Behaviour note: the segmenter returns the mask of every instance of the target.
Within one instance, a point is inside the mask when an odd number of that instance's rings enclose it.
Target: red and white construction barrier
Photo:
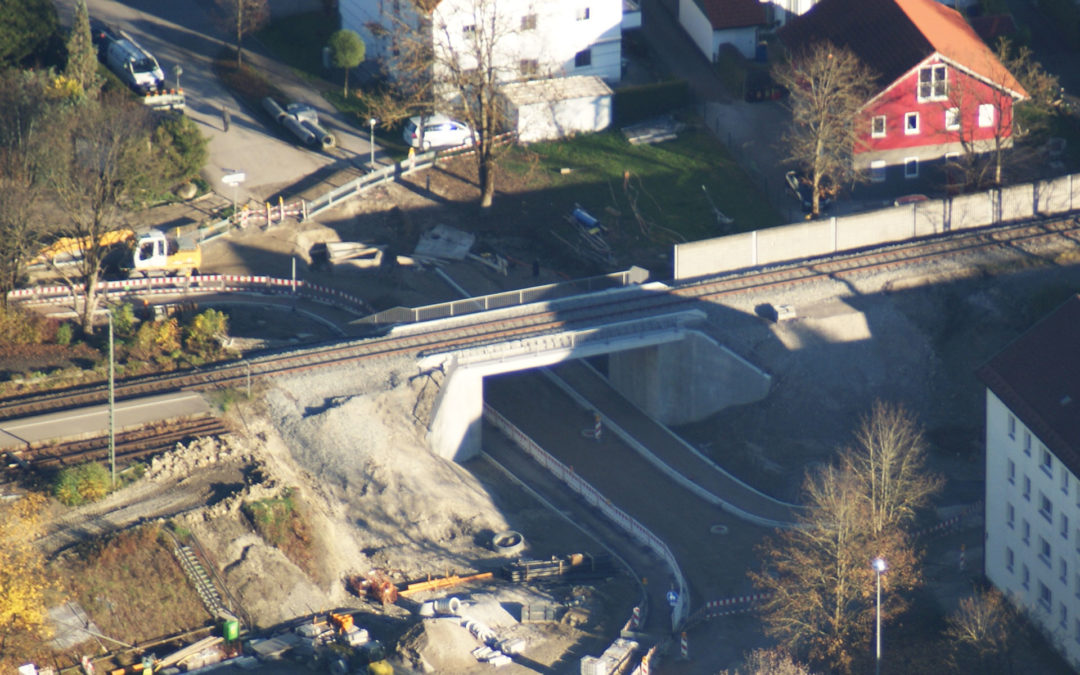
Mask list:
[[[685,661],[689,661],[688,644],[687,632],[682,632],[680,639],[680,659]]]

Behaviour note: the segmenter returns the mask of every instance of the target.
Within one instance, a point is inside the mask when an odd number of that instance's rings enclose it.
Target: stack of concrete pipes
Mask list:
[[[309,146],[320,146],[323,150],[335,147],[336,139],[332,134],[319,125],[316,111],[306,104],[292,103],[285,110],[271,97],[265,97],[262,102],[263,106],[267,113],[299,139],[303,143]]]

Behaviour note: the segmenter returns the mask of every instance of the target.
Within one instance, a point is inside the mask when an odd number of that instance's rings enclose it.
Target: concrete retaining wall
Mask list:
[[[685,279],[745,268],[829,254],[940,233],[1072,212],[1080,208],[1080,173],[1049,180],[884,209],[836,218],[790,224],[780,227],[676,245],[673,254],[675,279]]]

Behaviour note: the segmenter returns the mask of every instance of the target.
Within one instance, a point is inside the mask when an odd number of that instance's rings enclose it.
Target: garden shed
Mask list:
[[[515,83],[504,86],[502,92],[505,102],[508,126],[517,133],[519,141],[525,143],[556,139],[579,133],[589,133],[603,130],[610,126],[612,114],[612,90],[598,76],[575,76]]]

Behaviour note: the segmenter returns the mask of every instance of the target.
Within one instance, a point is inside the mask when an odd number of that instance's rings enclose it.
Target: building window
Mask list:
[[[1007,462],[1007,479],[1010,484],[1015,484],[1015,464],[1013,460],[1009,459]]]
[[[1063,584],[1067,584],[1067,576],[1068,568],[1067,561],[1063,558],[1059,558],[1059,579]]]
[[[1065,603],[1059,603],[1060,617],[1059,625],[1062,629],[1066,628],[1067,624],[1067,609]]]
[[[579,8],[577,12],[576,19],[578,21],[584,21],[590,19],[590,10],[588,6],[583,8]]]
[[[980,104],[978,110],[978,126],[984,128],[994,126],[995,118],[995,109],[993,104]]]
[[[1046,474],[1052,478],[1053,474],[1053,462],[1051,454],[1047,448],[1040,444],[1040,467]]]
[[[1052,604],[1052,593],[1048,587],[1040,581],[1039,584],[1039,591],[1038,602],[1046,611],[1050,611]]]
[[[1030,589],[1030,572],[1028,567],[1025,562],[1022,566],[1022,586],[1026,589]]]
[[[1023,490],[1022,495],[1024,499],[1030,501],[1031,485],[1030,478],[1025,475],[1023,481]]]
[[[1030,525],[1026,519],[1022,519],[1022,541],[1027,545],[1030,541]]]
[[[536,30],[537,24],[537,14],[529,14],[522,17],[521,22],[521,30],[526,31]]]
[[[586,49],[579,52],[575,56],[575,68],[587,67],[591,65],[591,49]]]
[[[467,36],[473,36],[476,32],[476,28],[475,24],[464,25],[463,29],[463,35]]]
[[[1013,505],[1010,503],[1006,503],[1006,522],[1009,527],[1012,528],[1014,527],[1014,518],[1015,514]]]
[[[528,78],[531,77],[535,77],[538,73],[539,67],[538,60],[534,59],[522,59],[519,63],[519,71],[522,77]]]
[[[886,179],[886,162],[883,160],[873,160],[870,164],[870,181],[877,183],[884,182]]]
[[[1032,438],[1030,433],[1026,428],[1024,431],[1024,438],[1023,447],[1025,455],[1031,456]]]
[[[1051,546],[1045,539],[1040,536],[1039,539],[1039,558],[1047,567],[1051,567]]]
[[[1061,518],[1060,527],[1060,531],[1061,537],[1067,541],[1068,539],[1068,535],[1069,523],[1067,515],[1066,516],[1063,512],[1060,517]]]
[[[1008,434],[1009,438],[1015,440],[1016,436],[1015,434],[1016,430],[1016,419],[1012,414],[1008,414]]]
[[[1005,564],[1006,568],[1009,572],[1013,572],[1014,568],[1014,553],[1012,549],[1006,546],[1005,553]]]
[[[904,162],[904,177],[907,179],[917,178],[919,174],[919,163],[917,158],[906,158]]]
[[[1040,492],[1040,503],[1039,512],[1047,522],[1052,523],[1053,518],[1052,513],[1053,508],[1050,500],[1045,495]]]
[[[959,108],[954,108],[945,109],[945,129],[951,131],[960,129],[960,115]]]
[[[1069,492],[1070,483],[1068,470],[1063,463],[1061,466],[1061,490],[1063,494],[1067,496]]]
[[[929,100],[938,100],[947,97],[947,91],[946,68],[944,65],[934,65],[919,69],[919,83],[918,98],[920,101]]]
[[[872,129],[871,136],[874,138],[881,138],[886,136],[886,116],[881,115],[872,117]]]
[[[919,113],[915,112],[905,113],[905,135],[915,135],[919,133]]]

